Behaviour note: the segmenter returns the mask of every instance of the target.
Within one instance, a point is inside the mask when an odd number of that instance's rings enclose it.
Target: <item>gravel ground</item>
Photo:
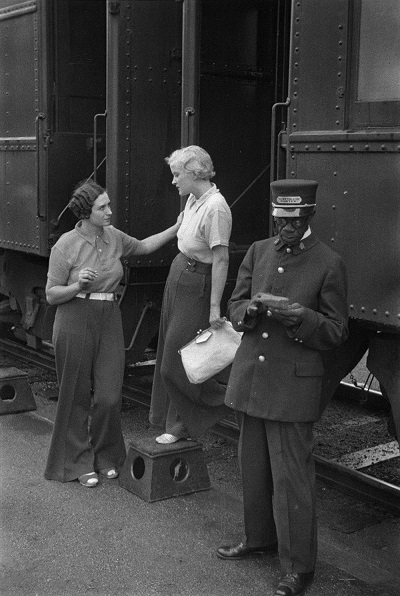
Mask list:
[[[396,553],[391,546],[398,533],[398,518],[382,508],[361,502],[317,481],[317,503],[319,534],[319,568],[318,581],[310,592],[310,596],[390,596],[399,593],[391,589],[397,580],[390,580]],[[237,517],[234,524],[239,536],[243,521],[241,515],[241,483],[237,457],[237,445],[208,432],[201,437],[212,487],[230,503],[233,499],[237,504]],[[0,367],[13,366],[27,372],[38,409],[35,413],[50,420],[54,419],[57,403],[55,397],[57,386],[55,375],[23,361],[0,352]],[[353,404],[341,404],[334,400],[321,422],[316,425],[316,450],[321,449],[335,448],[335,430],[342,428],[345,420],[377,415],[362,410]],[[159,432],[149,426],[147,408],[127,400],[123,402],[122,413],[123,433],[128,444],[131,439]],[[151,377],[143,378],[143,387],[147,386]],[[123,493],[118,493],[119,498],[129,498]],[[360,428],[371,426],[365,422]],[[383,433],[385,424],[379,423]],[[335,586],[334,593],[330,589],[331,584]],[[365,556],[370,563],[365,565]],[[181,502],[176,500],[177,509]]]
[[[326,410],[321,420],[314,427],[315,442],[314,451],[317,455],[331,459],[366,448],[392,442],[395,438],[387,431],[388,411],[374,411],[361,407],[357,404],[334,399]],[[233,486],[235,491],[240,494],[240,476],[237,461],[237,446],[229,440],[217,437],[211,433],[207,433],[201,438],[211,478],[215,473],[215,479]],[[14,366],[27,373],[36,401],[44,411],[48,410],[50,419],[56,403],[57,387],[56,375],[8,354],[0,351],[0,367]],[[127,442],[138,436],[148,436],[151,429],[148,422],[148,411],[146,407],[138,405],[128,400],[124,400],[122,410],[123,431]],[[395,458],[362,470],[366,473],[396,485],[400,485],[400,471],[399,458]],[[128,377],[135,377],[135,383],[145,391],[150,391],[152,382],[151,367],[142,369],[128,368]],[[344,381],[365,384],[368,376],[364,358],[353,372]],[[374,378],[371,388],[379,390],[377,383]]]

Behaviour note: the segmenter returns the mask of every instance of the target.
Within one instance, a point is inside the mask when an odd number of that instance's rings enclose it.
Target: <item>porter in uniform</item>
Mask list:
[[[346,268],[340,256],[320,241],[310,227],[310,222],[315,213],[317,182],[305,180],[281,180],[271,183],[273,215],[277,236],[255,242],[249,249],[240,267],[236,286],[228,305],[229,315],[235,330],[245,332],[232,367],[225,403],[236,411],[240,427],[239,455],[243,484],[245,539],[239,545],[221,547],[218,551],[219,558],[237,560],[264,551],[271,552],[278,549],[283,574],[275,596],[300,596],[313,579],[317,550],[315,472],[312,454],[312,425],[320,416],[321,388],[324,371],[322,352],[338,347],[347,337]]]

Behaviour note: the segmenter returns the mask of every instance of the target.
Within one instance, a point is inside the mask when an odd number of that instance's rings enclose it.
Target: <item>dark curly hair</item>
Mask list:
[[[68,207],[78,219],[89,219],[93,205],[98,196],[107,191],[91,179],[87,179],[79,182],[74,189],[71,199],[68,204]]]

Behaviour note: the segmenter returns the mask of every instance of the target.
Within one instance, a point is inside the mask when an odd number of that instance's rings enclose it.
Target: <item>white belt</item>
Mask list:
[[[117,299],[116,294],[114,293],[90,293],[88,294],[81,292],[76,295],[76,297],[80,298],[98,300],[102,300],[113,301]]]

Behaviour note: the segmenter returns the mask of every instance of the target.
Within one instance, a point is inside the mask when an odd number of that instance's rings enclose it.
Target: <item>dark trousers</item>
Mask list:
[[[238,411],[237,416],[240,428],[239,456],[243,485],[245,540],[247,546],[266,546],[278,541],[280,561],[283,571],[300,573],[313,571],[316,563],[317,545],[315,470],[312,452],[312,422],[282,422],[251,417]]]
[[[179,349],[193,339],[198,331],[209,327],[211,280],[210,274],[198,273],[187,269],[187,258],[180,253],[172,263],[164,294],[157,351],[157,358],[153,383],[150,413],[150,422],[156,425],[165,425],[168,433],[181,437],[189,435],[194,438],[214,425],[230,411],[224,404],[225,386],[213,378],[201,384],[190,383],[183,367]]]
[[[73,480],[90,471],[111,467],[121,468],[125,459],[126,451],[121,429],[121,394],[125,360],[121,316],[117,302],[76,298],[66,303],[58,306],[53,331],[53,343],[55,351],[59,394],[57,411],[45,474],[45,478],[64,482]]]

